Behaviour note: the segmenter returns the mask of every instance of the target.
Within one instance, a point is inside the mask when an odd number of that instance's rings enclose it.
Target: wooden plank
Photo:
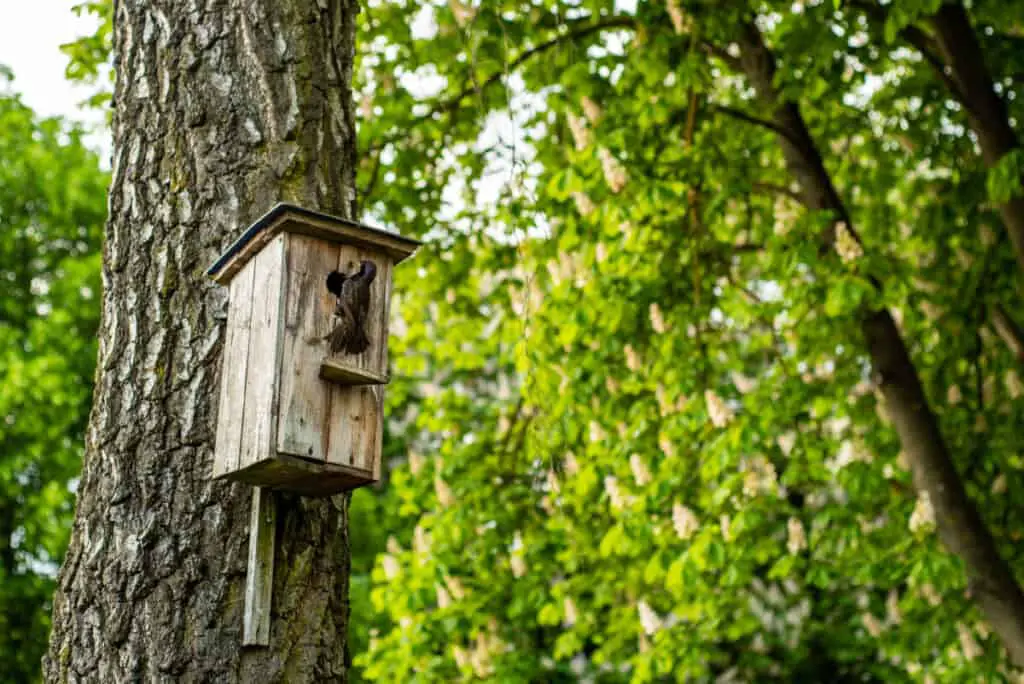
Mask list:
[[[285,315],[282,348],[282,360],[279,382],[279,414],[277,434],[277,451],[322,461],[326,458],[326,441],[323,429],[323,417],[328,414],[329,392],[320,378],[320,367],[327,348],[325,338],[331,330],[336,299],[326,288],[326,277],[338,264],[339,247],[304,235],[286,235]]]
[[[330,357],[349,367],[367,371],[373,376],[387,376],[386,358],[387,330],[386,312],[391,270],[391,263],[389,258],[379,252],[360,249],[350,245],[342,245],[339,249],[338,270],[346,274],[353,274],[359,271],[361,261],[370,259],[377,267],[378,271],[370,288],[370,301],[365,329],[370,345],[363,353],[352,355],[341,352]]]
[[[323,429],[328,438],[327,462],[372,471],[374,462],[379,461],[380,438],[378,434],[381,421],[383,391],[381,387],[369,386],[346,386],[330,385],[329,413],[325,418]],[[379,346],[387,344],[383,313],[385,295],[390,274],[390,261],[378,252],[370,252],[350,246],[342,246],[339,250],[339,270],[348,273],[356,272],[362,259],[372,259],[378,266],[378,274],[371,286],[370,295],[370,315],[366,325],[370,346],[365,353],[357,355],[340,355],[330,358],[350,367],[380,375],[386,375],[387,368],[380,366],[381,356]]]
[[[221,375],[220,396],[212,476],[216,477],[237,468],[241,449],[250,331],[254,269],[251,265],[242,271],[230,286],[229,301]]]
[[[224,478],[270,489],[288,491],[307,496],[330,496],[338,493],[355,489],[377,481],[372,471],[353,467],[312,461],[308,459],[278,453],[277,457],[264,460],[224,476]]]
[[[284,322],[282,315],[284,255],[284,236],[279,236],[272,241],[253,259],[254,279],[253,306],[246,378],[246,397],[244,409],[242,446],[238,466],[243,467],[272,455],[272,449],[276,446],[277,384],[281,353],[281,332]]]
[[[377,483],[381,479],[384,402],[384,386],[371,387],[375,404],[376,423],[373,427],[372,440],[365,453],[364,460],[361,466],[373,472],[373,481]]]
[[[270,241],[283,232],[302,234],[330,242],[351,245],[389,255],[397,263],[411,255],[420,244],[418,241],[390,232],[294,206],[278,205],[254,223],[206,273],[218,283],[227,284],[238,271]]]
[[[382,408],[383,386],[356,386],[344,387],[332,385],[330,390],[332,394],[329,423],[326,427],[329,437],[327,463],[344,465],[372,471],[374,464],[379,458],[380,432]]]
[[[390,258],[382,266],[382,272],[379,277],[383,280],[380,295],[382,303],[380,310],[380,322],[378,326],[381,338],[381,342],[378,348],[378,354],[377,367],[383,371],[384,375],[388,375],[388,344],[390,313],[390,304],[393,290],[394,262]]]
[[[387,384],[390,378],[386,375],[380,375],[368,370],[351,366],[336,358],[325,358],[320,365],[320,377],[325,380],[342,386],[378,384]]]
[[[275,494],[261,487],[254,487],[252,491],[249,548],[243,621],[243,646],[269,646],[276,529],[276,509]]]

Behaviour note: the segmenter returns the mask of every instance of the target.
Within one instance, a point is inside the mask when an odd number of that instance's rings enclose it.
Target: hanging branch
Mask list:
[[[939,537],[946,546],[964,561],[972,594],[1016,663],[1024,665],[1024,595],[1011,570],[999,552],[991,533],[967,493],[925,394],[916,369],[894,320],[888,310],[861,310],[861,328],[873,366],[873,376],[885,400],[885,405],[912,468],[914,485],[920,496],[927,496],[935,510]],[[852,227],[847,209],[837,193],[796,102],[785,100],[775,86],[775,58],[754,24],[747,23],[738,36],[741,68],[765,105],[771,108],[774,124],[788,133],[778,136],[787,168],[800,184],[801,193],[810,209],[831,212]]]

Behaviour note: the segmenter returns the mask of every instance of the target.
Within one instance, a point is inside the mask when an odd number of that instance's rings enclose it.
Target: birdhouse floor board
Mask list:
[[[330,382],[344,386],[361,385],[375,385],[386,384],[390,381],[388,376],[365,369],[355,367],[338,360],[329,358],[322,361],[320,368],[320,377]]]
[[[221,476],[221,477],[271,489],[281,489],[309,496],[328,496],[360,487],[377,481],[373,471],[337,464],[320,462],[280,453],[277,456],[260,461],[247,467]]]

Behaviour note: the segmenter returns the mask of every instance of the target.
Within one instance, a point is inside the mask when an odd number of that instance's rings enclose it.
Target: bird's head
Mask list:
[[[368,281],[372,281],[376,275],[377,269],[376,265],[371,261],[367,260],[363,260],[360,265],[359,276]]]

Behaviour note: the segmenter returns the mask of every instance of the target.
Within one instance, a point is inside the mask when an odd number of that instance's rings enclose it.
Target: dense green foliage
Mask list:
[[[49,625],[48,613],[57,566],[66,548],[73,507],[73,483],[79,469],[94,373],[100,293],[99,252],[105,209],[106,174],[100,171],[98,158],[82,144],[81,132],[58,119],[40,119],[13,93],[10,72],[0,71],[0,287],[0,504],[0,658],[3,682],[37,681]]]
[[[1024,412],[1019,364],[986,322],[986,306],[1000,302],[1020,317],[1019,272],[990,198],[1019,187],[1016,167],[987,176],[957,105],[922,58],[897,35],[939,3],[900,3],[883,26],[839,2],[612,2],[608,0],[452,3],[375,2],[363,11],[360,54],[362,179],[367,215],[430,241],[414,262],[399,270],[400,318],[389,414],[410,441],[409,456],[391,474],[383,508],[401,519],[374,571],[373,605],[390,621],[357,662],[378,681],[441,681],[488,676],[500,681],[800,680],[993,681],[1008,670],[1000,646],[966,593],[962,566],[935,540],[928,502],[917,498],[872,383],[855,312],[864,302],[893,308],[970,493],[1017,569],[1023,519],[1016,501],[1024,483],[1017,436]],[[863,242],[821,252],[821,232],[833,217],[802,208],[766,111],[737,67],[736,35],[752,19],[778,60],[777,87],[797,103]],[[983,47],[1014,116],[1019,117],[1021,3],[975,2],[973,12]]]

